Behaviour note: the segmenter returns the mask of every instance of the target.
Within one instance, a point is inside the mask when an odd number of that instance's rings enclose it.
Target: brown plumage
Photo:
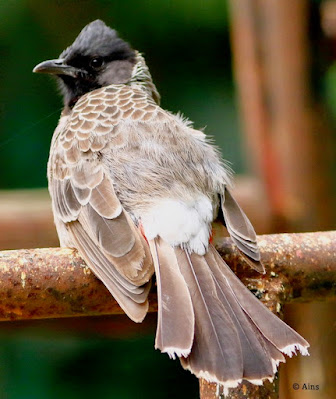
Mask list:
[[[280,361],[284,361],[283,353],[291,355],[297,348],[305,355],[309,343],[269,311],[242,284],[210,244],[211,223],[220,212],[233,241],[255,269],[264,273],[254,230],[249,220],[230,193],[230,172],[219,156],[218,152],[201,131],[194,130],[190,122],[159,107],[159,97],[143,58],[101,21],[95,21],[86,26],[73,44],[61,54],[60,59],[40,63],[34,71],[54,74],[58,76],[65,101],[65,108],[53,137],[48,167],[49,186],[56,225],[61,245],[75,247],[96,275],[105,285],[131,319],[137,322],[142,321],[148,309],[147,297],[155,267],[159,303],[156,347],[174,357],[179,357],[183,366],[199,377],[222,384],[226,389],[237,385],[243,378],[259,384],[264,380],[272,378]]]

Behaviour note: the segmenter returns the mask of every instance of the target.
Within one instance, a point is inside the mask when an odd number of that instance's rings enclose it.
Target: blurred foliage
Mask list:
[[[327,71],[325,75],[325,79],[324,83],[326,85],[324,86],[327,103],[329,110],[329,111],[333,118],[334,122],[336,122],[336,106],[335,108],[336,100],[336,63],[333,63]]]
[[[123,328],[117,321],[117,315],[105,320],[105,325],[94,327],[105,319],[100,317],[95,320],[69,320],[63,326],[62,321],[50,320],[43,321],[2,323],[0,330],[0,399],[90,399],[94,398],[105,399],[145,399],[198,398],[198,380],[188,372],[183,370],[178,360],[174,360],[154,349],[155,319],[157,315],[149,315],[143,324],[148,323],[148,319],[153,319],[151,330],[142,325],[137,325],[138,331],[125,331],[126,320],[121,321]]]
[[[123,38],[144,54],[162,98],[162,106],[174,112],[181,111],[199,127],[207,126],[206,132],[214,136],[223,153],[224,158],[230,161],[235,172],[243,172],[244,166],[240,149],[240,142],[231,69],[231,57],[229,43],[227,1],[218,0],[1,0],[0,5],[0,160],[0,188],[46,187],[46,167],[51,137],[62,108],[62,103],[53,78],[30,73],[34,66],[45,59],[56,58],[66,46],[70,45],[81,29],[92,20],[99,18],[118,31]],[[0,399],[91,398],[177,398],[197,398],[198,381],[188,372],[183,371],[178,361],[174,361],[154,350],[154,331],[143,328],[136,334],[122,340],[109,338],[103,331],[92,332],[96,324],[92,321],[91,332],[85,335],[78,321],[72,321],[78,328],[65,328],[61,331],[50,326],[50,322],[35,323],[36,327],[30,330],[25,323],[15,323],[12,328],[0,327]],[[321,90],[327,98],[331,110],[335,110],[336,98],[336,67],[332,66],[325,76],[320,67],[313,77],[316,90]],[[114,335],[124,336],[116,326]],[[312,59],[320,60],[319,52]],[[321,49],[319,43],[314,48]]]
[[[51,137],[63,105],[53,79],[42,75],[34,75],[30,72],[36,64],[46,59],[55,58],[70,44],[85,25],[96,18],[102,19],[134,47],[144,53],[156,84],[162,96],[162,106],[174,112],[181,111],[199,127],[207,126],[206,131],[215,137],[223,152],[224,157],[232,162],[235,171],[242,171],[236,109],[234,101],[226,3],[221,0],[154,0],[84,0],[80,1],[8,0],[0,2],[0,82],[0,165],[2,172],[0,176],[0,188],[46,187],[46,167]],[[154,350],[154,328],[151,334],[143,332],[130,339],[120,340],[104,338],[99,333],[89,335],[80,333],[81,329],[60,332],[56,329],[45,329],[44,325],[28,330],[25,323],[16,323],[14,331],[0,329],[0,399],[91,398],[190,398],[197,397],[198,385],[196,378],[182,369],[178,361],[174,361]]]
[[[58,321],[54,320],[35,322],[17,322],[7,330],[5,326],[0,333],[0,398],[45,399],[69,398],[73,399],[112,398],[161,398],[165,399],[178,398],[198,398],[198,384],[196,378],[182,369],[178,361],[170,360],[168,356],[153,349],[153,335],[144,335],[144,331],[149,331],[141,324],[132,333],[126,332],[124,338],[121,323],[127,323],[126,316],[114,316],[110,318],[91,318],[90,332],[85,332],[79,320]],[[144,324],[148,326],[148,318],[152,321],[150,330],[154,332],[154,315],[149,315]],[[92,331],[96,327],[98,331],[102,324],[106,331],[100,335]],[[72,323],[76,326],[72,329],[68,325]],[[115,338],[119,333],[121,338]]]
[[[1,171],[0,188],[33,187],[46,186],[46,166],[51,136],[56,125],[62,105],[60,96],[56,94],[54,78],[31,74],[32,68],[40,61],[58,56],[64,48],[71,44],[84,25],[97,18],[103,19],[108,25],[113,27],[137,49],[144,53],[156,84],[162,96],[162,106],[174,112],[180,111],[195,122],[196,127],[207,127],[207,133],[214,136],[223,150],[224,157],[232,162],[236,171],[242,171],[242,162],[240,157],[236,110],[233,100],[233,90],[229,44],[227,10],[223,0],[195,1],[184,0],[180,1],[93,0],[71,1],[63,0],[53,1],[31,0],[9,1],[0,3],[0,52],[1,56],[0,73],[1,82],[0,163]]]

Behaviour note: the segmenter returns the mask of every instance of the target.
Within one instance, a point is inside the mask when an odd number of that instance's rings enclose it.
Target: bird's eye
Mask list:
[[[98,57],[91,59],[90,64],[91,67],[97,69],[95,68],[100,68],[102,66],[104,62],[102,57]]]

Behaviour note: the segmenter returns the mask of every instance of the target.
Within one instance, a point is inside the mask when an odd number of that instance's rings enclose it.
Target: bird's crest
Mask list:
[[[105,57],[112,53],[117,54],[124,54],[124,59],[129,58],[133,55],[134,57],[134,52],[128,43],[120,38],[115,30],[105,25],[103,21],[99,20],[95,20],[84,27],[73,43],[60,54],[60,58],[70,58],[76,54],[80,54],[83,56],[98,56]]]

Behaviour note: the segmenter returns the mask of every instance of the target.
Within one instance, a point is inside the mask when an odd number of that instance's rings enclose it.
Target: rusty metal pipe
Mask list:
[[[96,279],[75,250],[67,248],[46,248],[39,249],[4,251],[0,252],[0,320],[19,320],[117,314],[123,312],[100,281]],[[311,233],[267,235],[259,236],[258,241],[261,251],[261,255],[267,271],[266,275],[260,275],[249,268],[229,238],[223,239],[217,248],[223,257],[249,288],[274,312],[280,313],[283,303],[295,301],[312,301],[336,297],[336,231]],[[229,395],[230,399],[246,397],[267,397],[272,399],[277,397],[277,380],[273,383],[266,383],[260,388],[244,381],[237,389],[231,390]],[[200,394],[202,399],[217,399],[222,396],[215,385],[200,379]],[[150,312],[157,311],[156,292],[150,293]]]
[[[268,273],[262,276],[258,275],[241,262],[238,252],[229,240],[225,240],[218,249],[223,257],[245,284],[275,313],[281,314],[283,304],[295,301],[308,302],[336,297],[336,232],[316,232],[318,233],[286,234],[260,236],[258,241],[261,251],[262,259]],[[278,377],[272,383],[268,382],[259,387],[244,381],[235,389],[230,390],[227,399],[257,398],[278,399]],[[200,379],[200,399],[218,399],[223,397],[217,386]]]
[[[17,320],[119,314],[123,312],[100,281],[96,279],[75,250],[66,248],[47,248],[6,251],[0,252],[0,320]],[[336,297],[336,231],[310,233],[269,235],[259,236],[258,240],[261,251],[261,255],[267,271],[266,275],[261,275],[249,269],[229,238],[224,239],[218,249],[222,256],[250,289],[274,311],[279,311],[282,304],[287,302],[319,300]],[[154,291],[150,294],[150,311],[156,311],[157,307],[156,295]]]

